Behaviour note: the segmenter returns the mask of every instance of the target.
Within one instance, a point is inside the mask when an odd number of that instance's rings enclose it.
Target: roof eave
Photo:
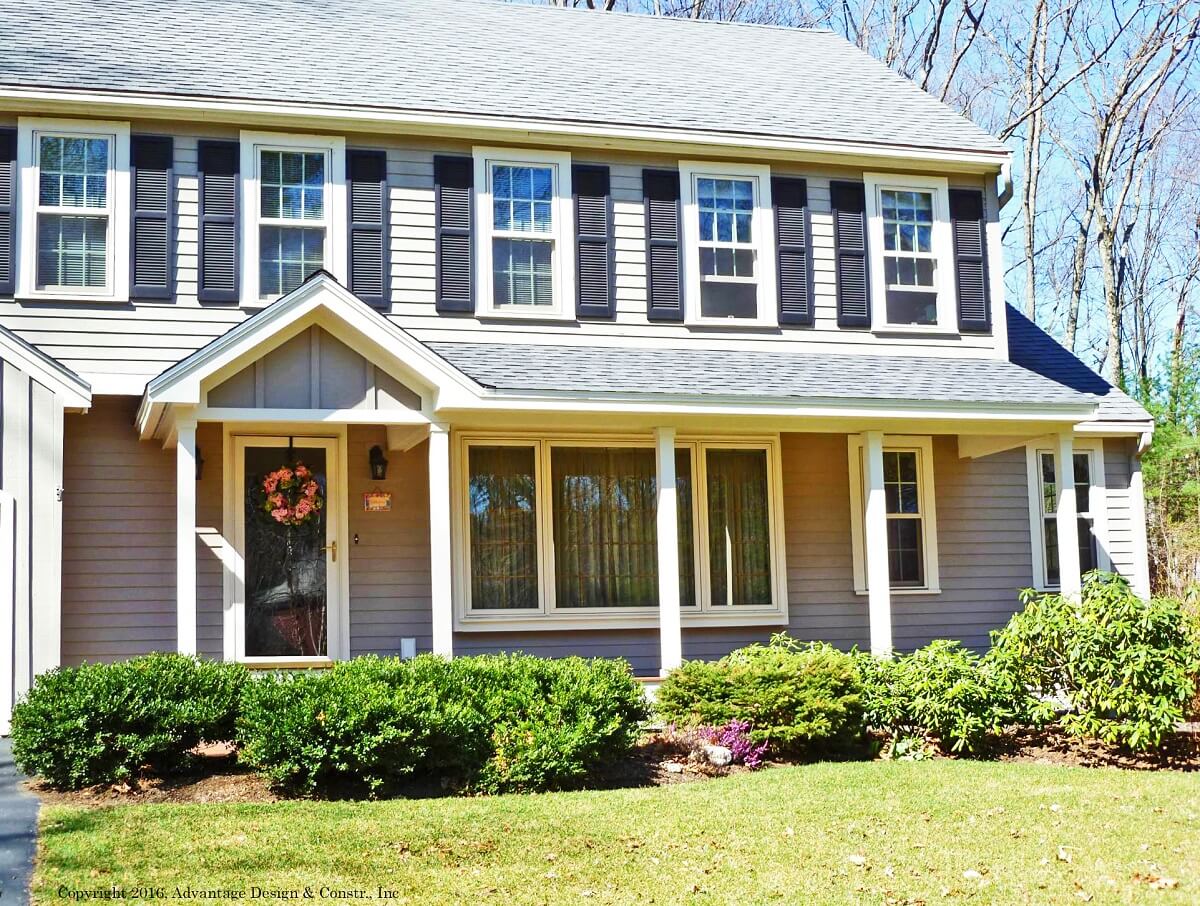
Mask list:
[[[583,146],[686,152],[747,157],[797,158],[826,162],[860,160],[864,164],[886,162],[897,165],[935,163],[944,171],[995,173],[1012,159],[1008,150],[977,148],[934,147],[847,141],[833,139],[680,129],[624,123],[589,122],[373,107],[368,105],[327,105],[239,98],[0,84],[0,103],[20,112],[159,119],[203,118],[286,128],[323,128],[350,131],[401,131],[412,134],[537,144],[561,144],[566,141]]]

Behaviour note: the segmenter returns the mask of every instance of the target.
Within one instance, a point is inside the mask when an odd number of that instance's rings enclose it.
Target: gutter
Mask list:
[[[313,126],[314,121],[324,121],[326,128],[353,131],[403,131],[409,134],[458,136],[478,142],[482,133],[491,133],[517,143],[562,143],[564,139],[600,147],[613,147],[614,139],[624,147],[646,146],[662,153],[664,144],[726,149],[725,153],[738,156],[793,156],[844,161],[847,156],[881,160],[935,163],[942,169],[970,172],[993,172],[1011,160],[1010,151],[927,147],[742,133],[616,123],[524,118],[482,114],[462,114],[423,110],[173,94],[0,84],[0,103],[16,110],[41,115],[54,113],[135,118],[219,120],[223,114],[231,122]]]

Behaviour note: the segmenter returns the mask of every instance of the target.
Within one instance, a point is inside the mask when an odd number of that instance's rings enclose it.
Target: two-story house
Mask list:
[[[1011,193],[1008,152],[999,141],[832,33],[448,0],[174,0],[158,4],[45,0],[7,10],[0,34],[0,305],[3,429],[0,445],[0,703],[50,667],[169,649],[264,665],[316,665],[369,652],[463,654],[501,650],[626,657],[639,676],[656,676],[687,658],[712,658],[777,631],[883,652],[946,636],[984,647],[1026,586],[1075,592],[1086,569],[1115,569],[1148,592],[1139,450],[1151,432],[1150,416],[1005,304],[999,212]]]

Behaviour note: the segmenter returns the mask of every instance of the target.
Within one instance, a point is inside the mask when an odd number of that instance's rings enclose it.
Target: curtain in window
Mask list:
[[[690,449],[677,449],[675,457],[678,521],[679,597],[681,606],[698,605],[696,582],[694,531],[692,458]]]
[[[505,609],[534,608],[538,606],[538,582],[534,448],[513,446],[471,446],[469,450],[469,500],[471,579],[471,603],[473,609]]]
[[[552,494],[556,598],[558,608],[603,607],[650,607],[658,604],[655,452],[650,449],[567,448],[558,446],[551,450]]]
[[[708,507],[708,538],[713,605],[771,605],[771,584],[768,483],[765,451],[709,449],[706,456]]]

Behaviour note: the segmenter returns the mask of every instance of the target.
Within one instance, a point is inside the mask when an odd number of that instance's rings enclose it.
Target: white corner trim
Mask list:
[[[775,231],[771,185],[771,169],[768,165],[690,160],[680,160],[679,167],[682,218],[682,250],[684,270],[684,308],[686,323],[699,326],[744,327],[774,326],[778,323]],[[754,241],[757,297],[757,316],[753,319],[702,317],[700,304],[701,282],[699,259],[699,214],[696,193],[696,179],[709,176],[748,179],[754,183],[754,205],[751,229]]]
[[[472,148],[474,170],[475,290],[479,317],[487,318],[549,320],[570,320],[574,318],[575,292],[575,276],[574,219],[571,156],[569,152],[538,150],[528,148],[476,146]],[[553,305],[549,308],[530,306],[525,309],[495,306],[492,282],[492,248],[494,225],[491,168],[493,164],[551,166],[553,173],[552,231],[546,234],[529,233],[528,239],[553,241]]]
[[[958,329],[954,263],[949,208],[949,183],[947,177],[891,173],[866,172],[864,176],[867,221],[872,314],[872,330],[879,332],[911,332],[919,334],[957,333]],[[932,249],[936,259],[934,277],[937,299],[938,325],[919,325],[889,324],[887,316],[882,213],[879,194],[886,189],[916,189],[933,193]]]
[[[240,181],[242,222],[240,229],[241,291],[243,307],[260,307],[274,300],[259,300],[259,225],[260,211],[259,170],[260,150],[282,150],[320,152],[326,154],[325,217],[321,222],[296,221],[295,226],[319,226],[325,229],[324,268],[343,284],[348,283],[348,234],[347,227],[348,207],[346,177],[346,142],[344,136],[265,132],[242,130],[240,134]]]
[[[18,215],[16,219],[17,277],[16,298],[32,300],[113,302],[128,300],[130,279],[130,215],[131,195],[130,168],[130,127],[128,122],[99,120],[20,117],[18,121]],[[43,134],[106,138],[111,142],[106,190],[107,208],[79,208],[79,215],[103,215],[108,218],[106,284],[103,288],[39,288],[37,284],[37,233],[39,186],[38,137]]]
[[[931,436],[897,435],[884,434],[883,439],[883,451],[912,450],[918,452],[920,484],[919,489],[919,506],[922,517],[922,539],[926,585],[920,588],[890,587],[891,596],[941,594],[938,542],[934,459]],[[848,434],[847,438],[854,589],[856,594],[866,595],[870,593],[865,552],[864,514],[866,501],[864,494],[866,477],[862,462],[863,434]]]

